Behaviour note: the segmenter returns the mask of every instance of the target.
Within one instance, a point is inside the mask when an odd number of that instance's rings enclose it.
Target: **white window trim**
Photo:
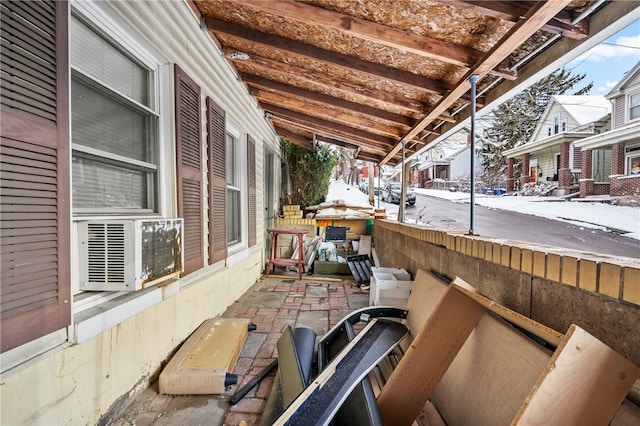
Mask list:
[[[638,175],[631,175],[631,166],[629,159],[633,157],[638,157],[640,154],[640,145],[633,145],[625,147],[624,162],[625,169],[624,171],[625,175],[636,176]]]
[[[625,122],[627,123],[634,122],[640,120],[640,114],[637,118],[631,119],[630,115],[631,109],[631,97],[634,96],[640,96],[640,90],[637,90],[626,94],[625,99]],[[640,106],[637,107],[640,108]]]
[[[238,144],[237,151],[240,156],[240,162],[238,172],[239,186],[235,187],[240,189],[240,211],[241,215],[240,220],[240,241],[236,243],[228,245],[228,262],[230,265],[246,257],[245,251],[248,246],[248,228],[247,224],[248,210],[248,203],[247,196],[248,190],[247,185],[246,166],[247,160],[246,137],[242,133],[233,123],[227,120],[226,127],[226,131],[236,139]]]

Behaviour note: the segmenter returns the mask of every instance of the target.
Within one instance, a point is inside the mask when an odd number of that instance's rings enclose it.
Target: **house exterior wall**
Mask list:
[[[255,212],[256,245],[248,244],[251,225],[244,224],[242,244],[231,246],[224,261],[210,264],[205,260],[203,267],[179,279],[111,300],[83,310],[73,305],[71,326],[1,354],[2,375],[0,424],[94,424],[105,421],[101,418],[135,396],[157,377],[163,364],[181,342],[206,319],[220,315],[256,282],[264,266],[264,160],[265,145],[277,158],[279,151],[276,136],[256,104],[205,32],[187,2],[91,2],[71,1],[71,11],[102,24],[114,22],[159,54],[164,61],[160,68],[160,98],[168,113],[162,116],[159,124],[161,136],[159,185],[161,193],[159,211],[163,217],[177,217],[175,124],[174,83],[173,67],[176,63],[200,86],[202,96],[200,106],[203,174],[202,205],[202,228],[208,230],[207,138],[205,98],[210,98],[224,109],[227,121],[244,138],[250,136],[255,142],[256,207]],[[78,289],[78,253],[75,216],[71,221],[71,249],[59,259],[71,265],[71,283],[63,284]],[[201,240],[203,252],[207,253],[208,239]],[[119,39],[123,33],[114,31],[110,36]],[[250,214],[244,211],[245,223]],[[244,209],[250,203],[243,200]],[[278,175],[280,167],[273,167]],[[85,215],[82,220],[92,219]]]
[[[528,142],[533,142],[544,139],[550,136],[548,132],[550,126],[552,129],[552,134],[563,132],[562,127],[559,128],[558,132],[554,132],[553,125],[554,127],[554,116],[559,115],[559,124],[566,120],[567,126],[566,131],[573,130],[579,125],[565,110],[561,104],[554,102],[547,111],[547,115],[542,116],[540,119],[541,121],[536,128],[534,133]]]
[[[557,173],[556,166],[556,156],[559,152],[559,146],[554,146],[542,152],[536,152],[531,154],[530,158],[538,160],[539,173],[542,173],[542,177],[538,176],[538,182],[543,182],[548,180],[552,180]]]
[[[613,101],[613,114],[612,127],[615,129],[624,126],[626,119],[626,104],[624,96],[618,96]]]

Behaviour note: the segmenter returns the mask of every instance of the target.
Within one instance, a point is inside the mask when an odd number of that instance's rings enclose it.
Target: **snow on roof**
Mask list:
[[[553,100],[564,107],[564,108],[576,121],[579,125],[583,125],[597,121],[607,116],[611,113],[611,102],[604,96],[588,96],[566,95],[553,95]]]

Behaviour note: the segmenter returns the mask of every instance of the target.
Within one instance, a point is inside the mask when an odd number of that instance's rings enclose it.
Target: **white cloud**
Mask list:
[[[584,62],[584,61],[589,62],[602,63],[614,58],[617,59],[635,58],[635,60],[640,60],[640,34],[633,36],[623,36],[619,37],[612,43],[602,43],[596,46],[571,62],[573,64]]]

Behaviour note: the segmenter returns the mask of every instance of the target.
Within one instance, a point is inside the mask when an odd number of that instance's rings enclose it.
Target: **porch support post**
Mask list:
[[[592,177],[592,150],[582,150],[582,158],[581,173],[582,177],[579,182],[580,188],[580,197],[584,198],[591,195],[594,195],[594,180]]]
[[[563,142],[560,147],[560,166],[558,172],[558,187],[561,189],[565,189],[569,190],[571,185],[571,170],[569,164],[570,142]]]
[[[507,192],[513,192],[515,188],[514,173],[514,159],[512,158],[508,158],[507,161]]]
[[[611,147],[612,153],[611,175],[624,175],[625,171],[624,169],[625,165],[624,163],[625,159],[624,143],[616,143]]]
[[[523,154],[522,169],[521,184],[523,185],[530,182],[530,154],[528,153]]]
[[[470,95],[471,101],[471,118],[470,116],[471,124],[470,157],[470,174],[471,178],[470,185],[470,218],[469,235],[474,235],[475,198],[475,123],[476,101],[476,84],[478,79],[478,75],[473,75],[468,78],[471,85],[471,91]]]

